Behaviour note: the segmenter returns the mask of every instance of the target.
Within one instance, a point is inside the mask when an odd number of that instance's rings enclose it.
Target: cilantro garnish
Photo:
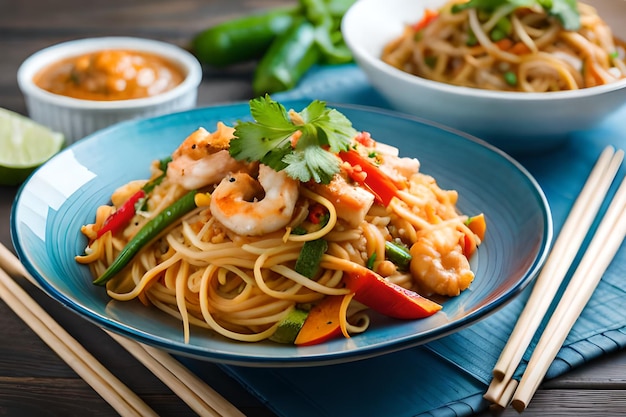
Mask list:
[[[577,6],[577,0],[470,0],[469,2],[455,5],[453,10],[458,11],[470,8],[474,8],[491,13],[501,7],[515,6],[515,8],[524,7],[541,6],[549,14],[556,17],[561,23],[564,29],[573,31],[580,29],[580,15]]]
[[[234,133],[235,137],[230,143],[230,154],[237,160],[259,161],[277,171],[284,170],[290,177],[305,182],[312,180],[319,183],[329,183],[333,176],[339,171],[340,161],[334,154],[347,149],[357,132],[347,118],[337,110],[328,108],[323,101],[315,100],[299,113],[292,110],[288,112],[283,105],[271,99],[269,95],[250,100],[250,110],[254,121],[243,121],[236,124]],[[292,138],[296,131],[301,133],[294,145]]]

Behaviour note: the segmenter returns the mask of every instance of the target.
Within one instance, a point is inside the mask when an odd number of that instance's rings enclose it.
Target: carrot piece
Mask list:
[[[483,213],[472,217],[468,219],[468,223],[467,224],[469,229],[474,233],[475,233],[480,240],[484,240],[485,235],[487,227],[485,217]]]
[[[500,40],[493,43],[501,50],[506,51],[510,49],[513,45],[513,41],[508,38],[504,38]]]
[[[305,346],[322,343],[342,334],[340,313],[344,296],[337,296],[328,296],[311,309],[307,317],[294,342],[295,345]]]
[[[530,53],[531,51],[527,45],[525,43],[521,42],[517,42],[507,51],[509,52],[516,55],[524,55]]]

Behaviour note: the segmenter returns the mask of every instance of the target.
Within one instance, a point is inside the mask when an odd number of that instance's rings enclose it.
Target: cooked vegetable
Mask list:
[[[439,16],[439,12],[437,10],[429,9],[428,8],[424,10],[424,14],[421,20],[417,22],[414,26],[414,30],[417,32],[423,29],[427,26]]]
[[[326,225],[329,219],[329,213],[327,208],[321,204],[318,203],[313,205],[309,208],[309,212],[306,220],[313,224],[318,225],[322,227]]]
[[[484,239],[486,231],[486,223],[485,218],[483,212],[481,214],[471,217],[465,222],[468,227],[475,235],[481,241]],[[474,236],[469,236],[466,234],[461,242],[460,242],[463,249],[464,256],[469,257],[473,254],[477,247],[477,243]]]
[[[355,150],[344,151],[339,153],[340,158],[351,165],[355,169],[349,173],[354,180],[362,184],[373,193],[377,201],[386,206],[387,206],[393,197],[397,195],[398,188],[391,179],[369,160],[361,155]]]
[[[399,270],[403,271],[408,270],[412,257],[408,248],[405,246],[403,244],[391,241],[385,241],[385,254],[388,260],[392,262],[397,266]]]
[[[566,30],[578,30],[580,27],[580,17],[576,0],[471,0],[466,3],[460,3],[454,6],[453,11],[458,11],[470,8],[474,8],[490,13],[501,7],[513,8],[539,6],[543,8],[550,14],[558,18],[561,23]]]
[[[417,293],[390,282],[377,274],[365,268],[361,268],[358,270],[344,272],[344,280],[346,287],[355,293],[354,299],[382,314],[391,317],[401,319],[415,319],[427,317],[434,314],[442,308],[442,306],[422,296]]]
[[[106,233],[110,231],[114,234],[123,229],[129,223],[136,213],[136,206],[139,201],[144,198],[146,194],[144,190],[140,189],[126,201],[114,212],[106,218],[101,228],[97,231],[96,240]]]
[[[485,217],[483,212],[481,214],[473,216],[468,219],[466,223],[469,229],[476,234],[481,241],[484,240],[487,227]]]
[[[217,67],[224,67],[234,64],[260,58],[267,50],[276,37],[291,27],[294,20],[299,11],[299,7],[272,9],[266,12],[238,18],[220,23],[201,32],[192,41],[192,49],[200,62]]]
[[[100,277],[92,282],[97,285],[102,285],[123,269],[139,251],[175,221],[196,207],[194,199],[197,191],[190,191],[178,200],[164,210],[151,220],[144,225],[140,230],[128,243],[122,250],[114,261]]]
[[[323,239],[318,239],[316,240],[308,241],[304,243],[295,265],[295,271],[311,279],[316,275],[320,267],[320,264],[322,257],[328,248],[328,242]]]
[[[159,166],[163,174],[146,183],[142,188],[133,195],[121,206],[105,220],[102,227],[97,231],[96,240],[110,230],[114,234],[123,229],[132,219],[140,207],[145,203],[146,195],[150,193],[163,179],[166,175],[167,165],[171,160],[171,156],[160,161]]]
[[[296,337],[294,343],[300,346],[307,346],[322,343],[341,334],[341,307],[345,296],[328,296],[316,305],[312,307],[302,327]]]
[[[315,100],[299,113],[294,111],[289,114],[282,105],[272,100],[270,95],[250,100],[250,107],[254,122],[239,122],[235,128],[235,138],[231,140],[229,149],[231,156],[238,160],[258,161],[278,171],[283,170],[292,178],[305,182],[312,180],[318,183],[329,183],[335,173],[339,172],[340,161],[332,154],[347,149],[356,132],[351,123],[344,115],[334,109],[328,109],[323,101]],[[295,145],[291,141],[296,133],[300,135]],[[329,153],[324,147],[329,147]]]
[[[290,344],[294,343],[308,316],[309,312],[299,308],[294,308],[280,321],[274,334],[270,336],[270,340],[280,343]]]
[[[287,30],[280,37],[276,38],[258,64],[254,73],[252,87],[255,95],[288,90],[294,87],[300,79],[319,59],[319,50],[316,43],[315,27],[305,19],[301,18],[295,20]]]

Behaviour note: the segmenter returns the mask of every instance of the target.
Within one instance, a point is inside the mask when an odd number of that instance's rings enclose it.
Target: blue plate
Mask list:
[[[442,311],[427,319],[412,321],[398,321],[374,315],[370,329],[349,339],[341,338],[318,346],[298,347],[267,342],[252,344],[232,341],[202,329],[193,329],[189,343],[184,343],[182,326],[178,321],[154,308],[147,308],[137,301],[123,302],[110,300],[102,287],[94,286],[88,268],[75,263],[74,256],[83,253],[86,242],[79,229],[82,225],[93,221],[96,206],[109,201],[112,190],[129,180],[148,177],[150,162],[168,156],[187,135],[201,125],[212,131],[219,120],[229,124],[250,117],[248,103],[203,108],[144,120],[124,122],[96,133],[65,149],[37,170],[20,189],[12,210],[11,227],[14,245],[21,260],[48,294],[77,313],[102,327],[174,353],[222,363],[250,366],[305,366],[338,363],[375,356],[421,344],[449,334],[478,321],[495,311],[522,291],[537,274],[546,257],[552,235],[552,220],[546,198],[537,183],[520,164],[493,147],[463,134],[410,117],[387,111],[364,107],[329,103],[347,116],[358,130],[369,131],[375,139],[400,147],[402,155],[417,157],[421,162],[423,172],[434,176],[442,187],[459,191],[459,209],[466,214],[485,213],[488,225],[486,239],[471,261],[476,277],[469,290],[446,302]],[[302,110],[310,101],[290,100],[282,102],[286,107]]]

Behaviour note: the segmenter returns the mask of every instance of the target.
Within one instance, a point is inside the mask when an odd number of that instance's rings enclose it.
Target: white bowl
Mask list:
[[[387,43],[401,34],[405,25],[418,22],[426,8],[439,8],[446,0],[359,0],[347,11],[342,23],[342,33],[358,64],[366,74],[374,88],[397,110],[419,116],[466,132],[486,140],[511,153],[531,152],[552,148],[562,143],[574,132],[593,128],[626,103],[626,80],[602,86],[571,91],[541,93],[501,92],[454,86],[429,80],[404,72],[385,63],[380,58],[383,48]],[[622,39],[626,39],[626,26],[622,23],[626,17],[626,2],[611,0],[587,0],[609,24],[616,35]]]
[[[51,46],[32,55],[23,62],[17,73],[18,84],[25,98],[29,117],[38,122],[64,134],[68,144],[80,139],[91,133],[120,121],[135,118],[153,116],[184,110],[195,107],[197,100],[197,90],[202,78],[202,69],[196,58],[188,52],[172,44],[154,40],[128,37],[103,37],[70,41]],[[39,71],[51,64],[67,58],[106,49],[125,49],[151,53],[172,61],[182,69],[185,77],[182,83],[170,90],[160,94],[145,98],[109,101],[84,100],[63,96],[46,91],[35,84],[33,78]]]

